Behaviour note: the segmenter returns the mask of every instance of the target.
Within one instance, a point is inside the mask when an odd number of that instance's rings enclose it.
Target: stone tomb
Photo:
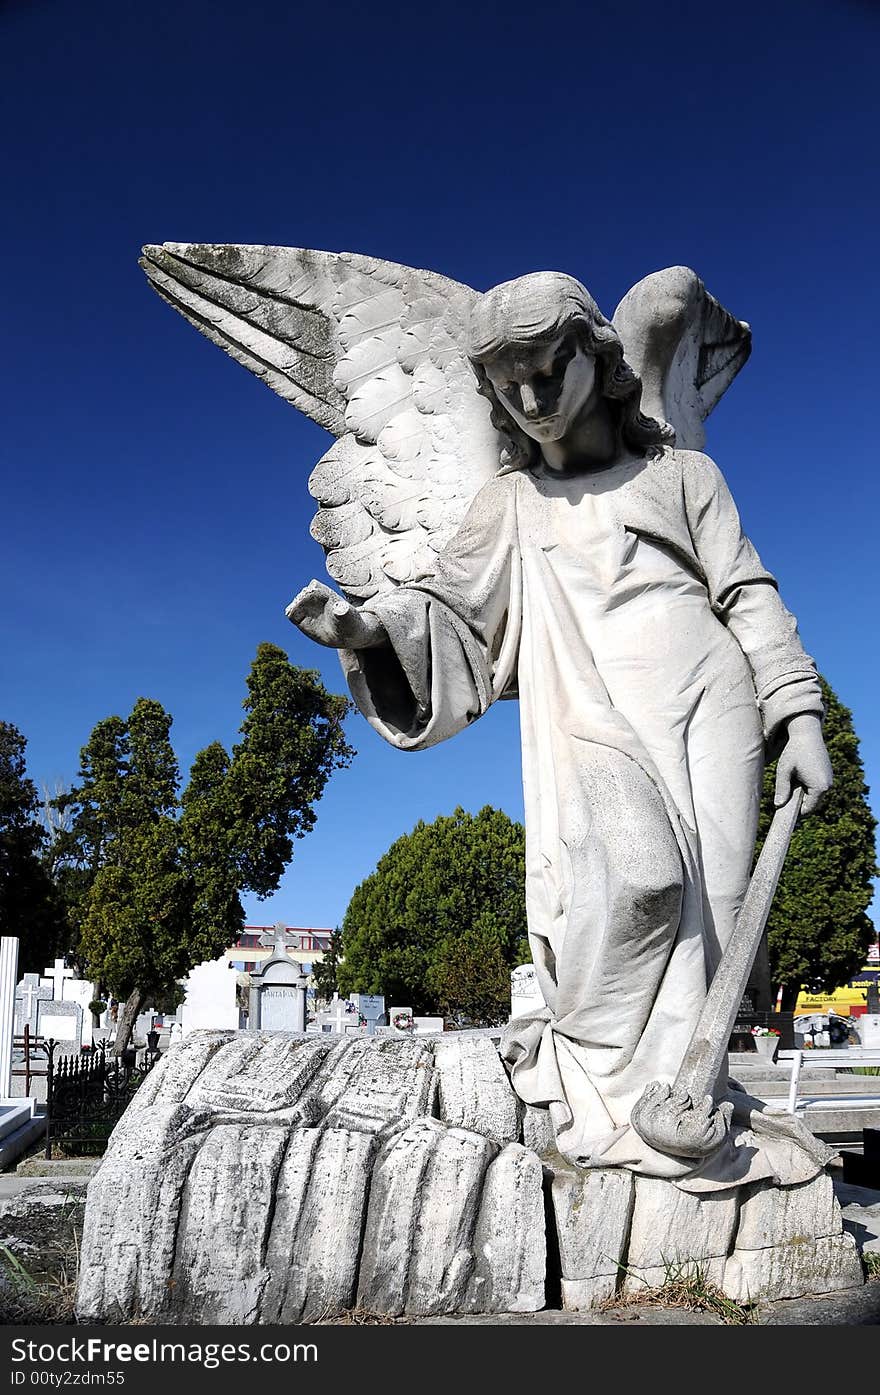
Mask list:
[[[250,973],[249,1030],[281,1031],[302,1033],[305,1029],[306,1011],[305,1005],[307,978],[299,962],[290,958],[287,952],[285,927],[276,926],[273,953]]]
[[[448,1033],[438,1038],[310,1036],[255,1032],[195,1032],[165,1056],[141,1087],[118,1126],[88,1193],[77,1309],[81,1322],[141,1318],[159,1323],[297,1323],[359,1307],[385,1315],[532,1312],[551,1305],[584,1310],[618,1293],[661,1282],[670,1268],[697,1267],[734,1299],[756,1301],[855,1287],[864,1281],[854,1240],[845,1232],[827,1173],[787,1189],[763,1182],[697,1197],[665,1182],[617,1169],[575,1170],[555,1153],[546,1111],[522,1106],[513,1093],[492,1032]]]

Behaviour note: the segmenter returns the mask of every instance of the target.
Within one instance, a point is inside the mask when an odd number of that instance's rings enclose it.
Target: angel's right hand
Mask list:
[[[380,620],[370,612],[358,609],[321,582],[314,580],[300,592],[286,608],[286,616],[308,637],[323,645],[339,649],[361,649],[375,647],[385,642],[387,637]]]

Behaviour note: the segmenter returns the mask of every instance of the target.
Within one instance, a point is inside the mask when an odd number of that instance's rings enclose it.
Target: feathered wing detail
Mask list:
[[[359,255],[277,247],[165,243],[145,248],[141,264],[156,291],[206,336],[339,439],[316,465],[308,485],[319,506],[310,532],[325,549],[328,573],[352,600],[363,600],[432,570],[434,559],[456,530],[473,496],[498,467],[500,443],[465,351],[467,319],[478,292],[442,276]]]
[[[642,411],[674,427],[678,447],[701,450],[705,440],[704,421],[747,360],[751,350],[751,331],[747,323],[735,319],[707,290],[695,272],[685,267],[673,267],[651,274],[635,285],[619,304],[612,321],[623,342],[626,359],[643,380]]]

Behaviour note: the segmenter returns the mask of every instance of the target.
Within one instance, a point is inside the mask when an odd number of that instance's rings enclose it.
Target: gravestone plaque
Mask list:
[[[301,994],[300,989],[292,984],[265,984],[262,990],[260,1000],[260,1030],[302,1031],[304,1028],[300,1006]]]
[[[65,1001],[43,1001],[38,1004],[37,1033],[46,1040],[54,1039],[58,1044],[56,1055],[78,1054],[81,1048],[83,1011],[78,1003]]]

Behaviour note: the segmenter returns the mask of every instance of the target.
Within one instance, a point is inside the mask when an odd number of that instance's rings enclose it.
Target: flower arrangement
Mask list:
[[[780,1037],[780,1032],[776,1029],[755,1025],[750,1030],[751,1034],[756,1037]]]
[[[414,1024],[411,1012],[407,1011],[398,1011],[392,1015],[391,1022],[392,1027],[399,1031],[412,1031]]]

